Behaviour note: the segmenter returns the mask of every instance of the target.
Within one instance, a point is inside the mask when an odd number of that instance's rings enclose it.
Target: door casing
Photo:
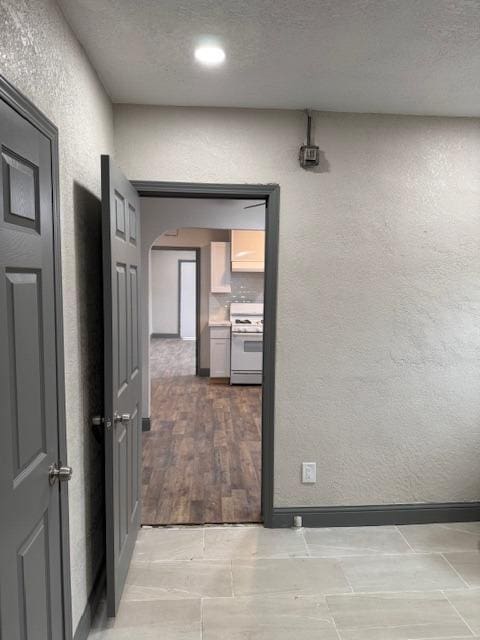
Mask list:
[[[279,221],[280,187],[276,184],[263,185],[167,182],[132,180],[132,184],[137,190],[140,197],[158,197],[238,199],[266,200],[266,218],[265,222],[266,238],[265,253],[264,312],[263,388],[262,401],[262,473],[261,504],[264,527],[273,527],[274,453],[275,368],[277,289]]]
[[[197,279],[196,275],[196,271],[197,259],[191,260],[180,259],[178,262],[178,312],[179,334],[181,340],[182,338],[182,266],[185,264],[195,264],[195,282]],[[199,294],[197,290],[196,281],[195,284],[195,319],[194,323],[195,327],[195,343],[199,338],[197,329],[198,321],[198,304]],[[196,363],[196,368],[198,371],[198,363]]]
[[[64,353],[61,251],[60,216],[59,205],[59,166],[58,143],[58,129],[36,106],[0,74],[0,98],[13,109],[40,131],[50,141],[52,164],[51,170],[52,182],[53,240],[54,252],[54,268],[56,348],[57,399],[58,431],[58,459],[65,463],[67,459]],[[68,483],[64,482],[60,484],[60,506],[61,546],[59,551],[61,555],[63,600],[62,604],[64,635],[65,640],[71,640],[73,634],[72,625],[69,535],[68,504]]]

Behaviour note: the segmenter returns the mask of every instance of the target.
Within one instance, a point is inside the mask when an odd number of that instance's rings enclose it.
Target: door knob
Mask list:
[[[59,481],[68,481],[72,478],[73,471],[72,467],[68,466],[58,466],[55,462],[49,466],[49,481],[52,486],[58,478]]]
[[[132,416],[128,413],[120,414],[116,412],[114,415],[114,422],[118,423],[119,422],[129,422]]]

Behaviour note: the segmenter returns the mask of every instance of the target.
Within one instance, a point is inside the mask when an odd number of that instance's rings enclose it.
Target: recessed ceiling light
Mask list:
[[[203,45],[205,46],[200,46],[195,49],[195,57],[197,61],[206,66],[217,66],[223,63],[226,57],[225,52],[221,47],[217,46],[207,45]]]

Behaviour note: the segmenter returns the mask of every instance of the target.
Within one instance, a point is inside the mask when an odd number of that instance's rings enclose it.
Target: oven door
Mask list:
[[[232,332],[231,347],[231,383],[261,384],[262,380],[263,348],[263,334],[249,333],[236,333]]]

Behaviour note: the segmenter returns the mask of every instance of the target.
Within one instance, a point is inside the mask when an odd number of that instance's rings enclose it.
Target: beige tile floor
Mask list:
[[[480,523],[295,530],[270,530],[254,526],[204,527],[144,529],[140,532],[117,619],[106,620],[102,604],[89,640],[337,640],[457,640],[461,638],[480,638]]]

